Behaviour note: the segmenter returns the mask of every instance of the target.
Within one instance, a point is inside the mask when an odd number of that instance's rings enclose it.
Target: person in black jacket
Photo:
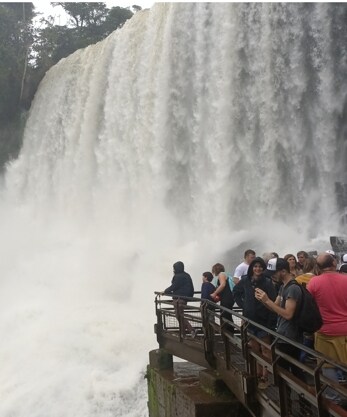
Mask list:
[[[266,308],[264,304],[255,298],[255,289],[259,288],[266,292],[273,301],[276,297],[276,292],[271,279],[265,276],[266,264],[262,258],[258,257],[253,260],[249,266],[248,273],[242,277],[239,283],[235,286],[233,291],[235,300],[238,306],[243,309],[243,315],[249,319],[270,329],[275,330],[277,315],[270,310]],[[254,326],[249,325],[247,329],[249,333],[269,344],[271,343],[271,337],[267,332]],[[268,378],[267,369],[259,364],[257,364],[257,372],[259,380],[258,388],[265,389],[268,385]],[[249,342],[251,349],[259,353],[262,352],[263,356],[270,358],[270,351],[253,339]]]
[[[164,294],[169,295],[173,295],[173,302],[175,310],[176,317],[180,325],[180,329],[182,333],[182,338],[185,334],[186,330],[192,337],[196,337],[196,332],[191,325],[188,320],[184,318],[184,308],[187,304],[187,300],[180,298],[180,296],[187,297],[193,297],[194,293],[194,288],[193,283],[191,277],[188,273],[184,271],[184,265],[182,261],[177,261],[173,266],[174,275],[172,279],[171,284],[168,288],[165,289]]]

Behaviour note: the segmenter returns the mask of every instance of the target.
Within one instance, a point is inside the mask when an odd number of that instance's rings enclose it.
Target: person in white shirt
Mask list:
[[[236,267],[235,271],[233,275],[233,280],[236,286],[237,282],[238,283],[242,276],[247,274],[250,263],[254,260],[256,256],[256,252],[255,251],[251,249],[247,249],[244,254],[244,261]]]

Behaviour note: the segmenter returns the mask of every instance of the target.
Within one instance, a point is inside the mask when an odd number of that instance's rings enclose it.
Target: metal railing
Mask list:
[[[201,364],[201,356],[205,359],[207,366],[217,370],[231,390],[254,416],[263,415],[296,417],[321,416],[347,417],[347,386],[342,377],[340,382],[330,379],[324,370],[328,368],[336,369],[342,375],[347,375],[347,367],[303,345],[276,333],[242,316],[241,310],[236,308],[231,310],[197,297],[190,298],[182,297],[187,303],[183,311],[183,317],[178,316],[174,308],[172,297],[156,293],[155,301],[157,321],[156,332],[159,345],[174,355]],[[266,367],[269,381],[268,386],[258,388],[257,371],[258,366]],[[303,363],[291,356],[283,346],[306,352],[308,359]],[[250,327],[261,329],[271,336],[269,344],[258,338],[250,331]],[[189,334],[185,335],[184,319],[188,320],[197,332],[197,336],[193,338]],[[264,348],[264,353],[251,347],[253,341]],[[232,321],[225,317],[225,313],[231,314]],[[184,355],[189,350],[190,356]]]

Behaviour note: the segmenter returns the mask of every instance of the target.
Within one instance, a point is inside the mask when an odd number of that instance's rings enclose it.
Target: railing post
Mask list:
[[[157,306],[162,303],[158,300],[158,296],[160,299],[160,294],[157,294],[155,298],[155,308],[156,312],[157,322],[155,325],[155,332],[157,336],[157,341],[159,345],[160,349],[162,346],[162,339],[164,330],[163,328],[163,324],[161,308]]]
[[[313,374],[314,380],[314,384],[316,393],[317,401],[318,416],[321,417],[327,417],[329,414],[327,410],[322,406],[323,401],[323,397],[322,394],[324,390],[324,388],[321,383],[320,379],[320,375],[321,369],[322,368],[324,364],[324,360],[320,359],[318,362]]]
[[[211,313],[208,308],[209,304],[206,302],[204,302],[201,307],[202,322],[204,333],[204,347],[205,357],[207,361],[211,367],[215,367],[214,344],[214,330],[210,323],[210,315]]]
[[[250,340],[248,340],[248,336],[247,329],[244,333],[245,340],[244,341],[246,353],[246,365],[247,369],[246,369],[249,374],[253,376],[255,381],[257,380],[257,362],[256,358],[249,352],[253,349],[252,348],[250,344]]]

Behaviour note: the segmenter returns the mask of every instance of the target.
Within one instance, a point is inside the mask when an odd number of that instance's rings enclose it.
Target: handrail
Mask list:
[[[175,352],[169,352],[184,359],[184,345],[178,350],[174,346],[175,331],[179,336],[178,343],[186,345],[187,350],[198,349],[203,353],[210,367],[218,370],[227,384],[231,389],[235,386],[230,379],[237,369],[247,387],[247,393],[238,393],[240,399],[253,415],[259,415],[259,403],[264,410],[271,411],[272,415],[282,416],[293,415],[307,417],[307,414],[322,416],[347,417],[347,412],[340,406],[327,399],[327,393],[333,394],[347,400],[347,389],[345,385],[333,381],[322,373],[322,369],[326,367],[333,367],[347,374],[347,366],[337,362],[310,348],[277,333],[243,316],[241,310],[229,309],[209,301],[196,297],[188,297],[167,295],[160,292],[155,292],[155,300],[157,320],[156,328],[157,338],[161,348],[164,343],[167,350],[170,345]],[[307,364],[302,363],[280,350],[279,345],[284,342],[307,353],[314,360]],[[257,388],[256,375],[257,364],[265,366],[270,374],[272,384],[269,389],[261,390]],[[183,318],[189,320],[194,327],[201,330],[201,334],[192,344],[192,339],[181,337]],[[307,381],[302,381],[287,371],[279,365],[280,358],[290,364],[300,368]],[[273,337],[270,345],[259,339],[248,331],[250,325],[265,331]],[[177,322],[173,304],[173,298],[179,298],[187,301],[182,318],[181,316]],[[252,351],[249,345],[249,340],[254,340],[270,351],[269,358],[264,356],[259,352]],[[297,398],[296,403],[300,411],[293,412],[292,397]],[[229,313],[233,318],[233,322],[222,317],[223,312]],[[224,351],[218,351],[222,347]]]

